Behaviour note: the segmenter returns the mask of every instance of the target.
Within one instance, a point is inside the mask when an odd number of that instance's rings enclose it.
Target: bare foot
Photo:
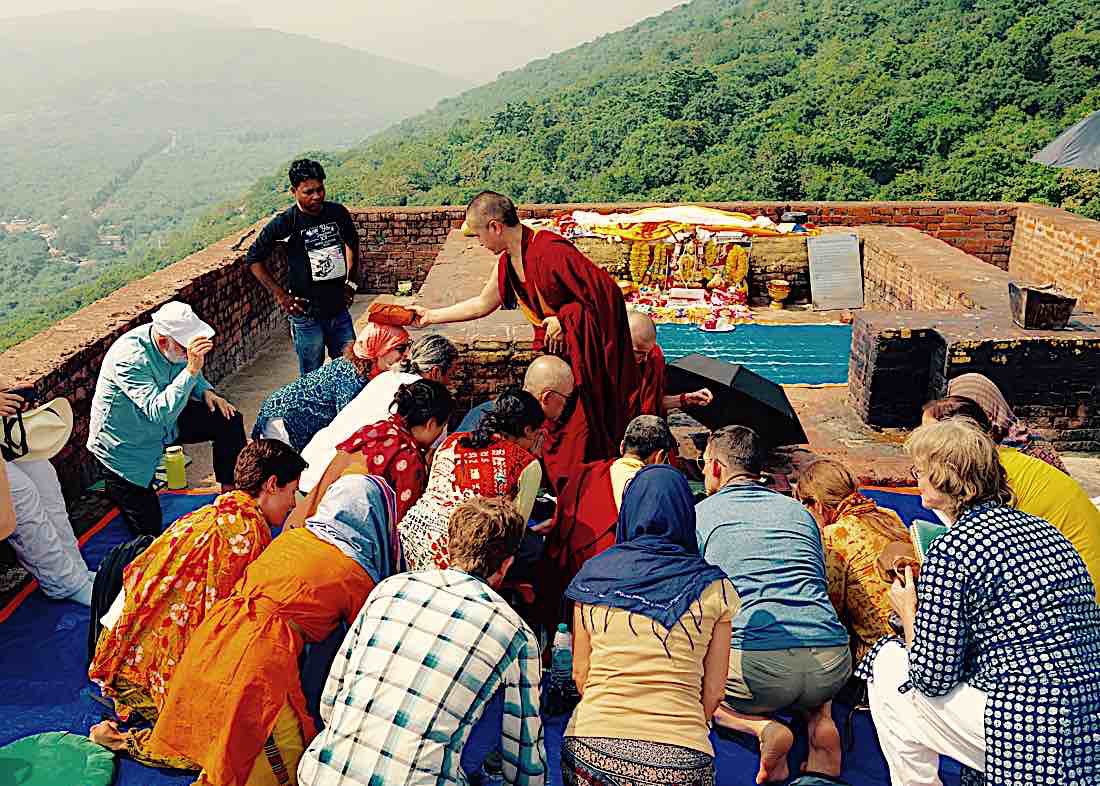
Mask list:
[[[808,722],[809,752],[804,771],[816,772],[835,777],[840,775],[842,767],[842,746],[839,732],[831,716],[831,711],[813,713]]]
[[[787,756],[794,742],[794,735],[787,726],[777,721],[770,721],[761,731],[758,736],[760,747],[760,766],[756,779],[757,784],[786,781],[789,775]]]
[[[125,735],[119,731],[117,724],[113,721],[105,720],[91,727],[88,737],[94,742],[104,747],[114,751],[120,751],[125,750],[126,746],[125,741]]]

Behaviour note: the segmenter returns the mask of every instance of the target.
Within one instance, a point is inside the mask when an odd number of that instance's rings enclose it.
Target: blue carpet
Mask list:
[[[851,325],[783,325],[749,324],[738,325],[734,331],[725,333],[707,333],[692,325],[662,324],[658,326],[658,341],[669,363],[691,353],[699,353],[714,359],[743,364],[752,371],[780,384],[805,383],[809,384],[842,383],[847,381],[851,335]]]
[[[36,591],[0,627],[0,691],[0,746],[38,732],[64,730],[83,734],[108,713],[91,695],[98,690],[89,684],[85,670],[85,652],[89,610],[70,602],[50,601]],[[868,712],[859,712],[853,719],[855,750],[845,753],[844,776],[853,786],[889,786],[889,779]],[[711,735],[717,754],[718,786],[748,786],[753,783],[758,761],[756,749],[750,740],[731,741]],[[502,706],[499,698],[492,703],[473,734],[462,759],[466,771],[474,771],[487,752],[499,742]],[[120,757],[117,784],[121,786],[190,786],[193,774],[147,768]],[[131,536],[117,517],[85,545],[84,554],[90,566],[97,566],[107,550]],[[551,784],[561,784],[559,764],[562,737],[567,717],[548,718],[544,725]],[[212,495],[168,494],[161,496],[166,523],[212,500]],[[868,492],[882,504],[896,508],[908,523],[919,496],[876,491]],[[806,748],[804,730],[796,727],[797,740],[790,759],[793,772],[804,759]],[[833,713],[847,745],[848,708],[835,703]],[[957,766],[946,759],[943,769],[944,782],[950,786],[958,783]]]

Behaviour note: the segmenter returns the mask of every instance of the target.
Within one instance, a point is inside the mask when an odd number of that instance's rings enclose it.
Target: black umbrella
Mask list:
[[[1033,157],[1031,161],[1057,167],[1095,170],[1100,169],[1100,110],[1089,115],[1062,133]]]
[[[691,408],[688,414],[711,430],[734,424],[748,426],[757,432],[768,449],[783,445],[807,443],[807,437],[782,387],[743,366],[713,359],[700,354],[692,354],[667,365],[667,386],[670,395],[694,391],[706,386],[714,395],[714,402],[705,408]]]

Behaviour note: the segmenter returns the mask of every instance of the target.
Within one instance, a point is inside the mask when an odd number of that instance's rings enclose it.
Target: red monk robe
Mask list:
[[[666,362],[662,350],[659,345],[654,345],[647,356],[646,362],[640,366],[641,382],[638,391],[639,398],[638,415],[653,415],[663,417],[667,415],[663,400],[666,394]]]
[[[549,479],[559,491],[567,475],[583,462],[601,460],[617,455],[626,426],[636,414],[637,398],[630,392],[638,389],[640,371],[633,357],[626,308],[620,288],[608,273],[594,264],[569,241],[549,231],[535,232],[524,226],[522,239],[524,282],[520,282],[506,251],[498,261],[498,283],[503,308],[520,308],[535,327],[535,352],[543,350],[545,335],[542,320],[555,315],[561,323],[565,347],[564,358],[572,368],[580,401],[572,417],[551,431],[542,451]]]
[[[539,617],[551,629],[563,620],[561,604],[565,589],[586,561],[614,545],[618,512],[611,479],[611,468],[616,459],[587,463],[576,467],[559,493],[552,527],[546,536],[545,546],[537,577]]]

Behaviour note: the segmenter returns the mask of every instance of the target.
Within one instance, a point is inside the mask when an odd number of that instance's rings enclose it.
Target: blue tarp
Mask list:
[[[107,716],[107,710],[91,697],[99,692],[86,680],[85,663],[88,610],[71,602],[50,601],[36,591],[0,627],[0,745],[39,732],[65,730],[81,734]],[[854,786],[890,786],[887,771],[867,712],[854,714],[854,750],[845,752],[844,777]],[[718,786],[747,786],[753,784],[758,762],[757,753],[750,739],[731,741],[712,735],[717,754]],[[120,759],[118,786],[190,786],[194,774],[149,769],[127,759]],[[500,701],[492,704],[475,731],[462,762],[471,771],[500,739]],[[94,568],[109,548],[130,538],[128,532],[117,516],[83,548],[87,562]],[[554,717],[545,721],[546,746],[552,784],[561,784],[559,762],[561,741],[567,717]],[[161,496],[166,523],[209,501],[211,496],[169,494]],[[874,491],[876,498],[908,511],[920,498]],[[797,742],[790,759],[794,775],[805,756],[805,733],[796,726]],[[847,745],[846,724],[850,710],[836,703],[833,713]],[[944,770],[946,784],[957,784],[957,766],[947,761]]]
[[[742,364],[754,372],[779,384],[804,383],[808,384],[843,383],[847,381],[851,331],[850,325],[788,325],[748,324],[738,325],[734,331],[723,333],[705,332],[692,325],[662,324],[658,326],[658,342],[669,362],[692,353],[699,353],[717,360]]]

